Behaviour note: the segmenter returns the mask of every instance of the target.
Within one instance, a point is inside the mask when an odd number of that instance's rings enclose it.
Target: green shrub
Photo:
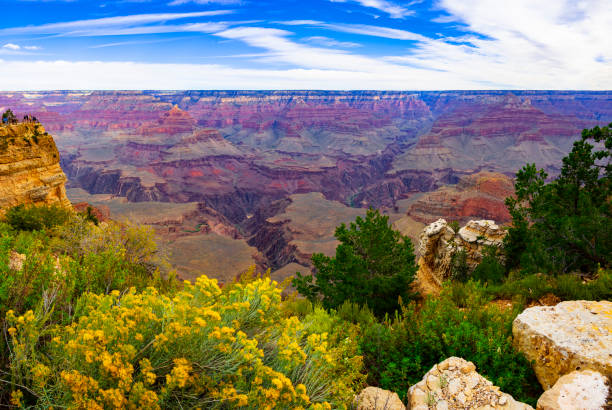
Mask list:
[[[406,306],[392,319],[362,329],[360,344],[368,376],[368,383],[397,392],[403,399],[409,386],[421,380],[424,374],[434,365],[451,356],[458,356],[475,363],[477,371],[517,399],[534,405],[541,391],[530,364],[522,354],[515,351],[512,345],[511,324],[519,310],[501,310],[485,303],[488,299],[477,283],[460,284],[464,292],[472,294],[459,308],[453,301],[453,296],[447,288],[438,299],[428,298],[420,309],[413,303]]]
[[[497,298],[512,300],[520,304],[524,304],[538,300],[547,294],[553,293],[554,287],[552,280],[543,274],[532,274],[524,277],[511,277],[503,283],[495,286],[491,286],[487,288],[488,293]]]
[[[543,296],[551,294],[562,300],[610,300],[612,296],[612,271],[608,269],[599,269],[595,278],[585,280],[579,276],[572,274],[559,275],[555,277],[543,274],[535,274],[522,277],[511,276],[501,284],[484,287],[484,291],[491,297],[512,300],[521,305],[540,300]]]
[[[13,229],[23,231],[31,231],[47,229],[66,223],[70,216],[71,212],[66,209],[56,205],[26,206],[21,204],[7,210],[5,217],[6,221]]]

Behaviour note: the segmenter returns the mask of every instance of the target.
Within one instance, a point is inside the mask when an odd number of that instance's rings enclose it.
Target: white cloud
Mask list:
[[[350,0],[351,1],[358,3],[362,6],[377,9],[388,14],[392,18],[401,19],[414,14],[414,12],[404,7],[390,1],[384,0]],[[345,3],[349,0],[328,0],[334,2],[338,2]]]
[[[12,43],[8,43],[4,45],[3,48],[16,51],[16,50],[20,50],[21,48],[20,46]]]
[[[46,24],[35,26],[16,27],[0,29],[0,35],[45,34],[55,34],[79,36],[90,35],[109,35],[155,33],[160,32],[166,32],[163,25],[157,26],[146,26],[146,24],[157,23],[174,20],[191,18],[217,16],[233,13],[231,10],[215,10],[211,11],[184,13],[168,13],[146,14],[111,17],[95,19]],[[196,32],[198,25],[214,24],[212,23],[198,23],[190,25]]]
[[[42,47],[36,46],[24,46],[23,48],[27,50],[36,51],[34,50],[38,50]]]

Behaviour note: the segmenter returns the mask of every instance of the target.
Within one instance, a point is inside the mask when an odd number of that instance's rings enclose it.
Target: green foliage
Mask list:
[[[467,253],[465,249],[461,248],[452,253],[450,265],[451,271],[451,279],[459,281],[464,281],[468,279],[470,271],[469,267],[467,263]]]
[[[324,308],[336,308],[342,305],[345,301],[350,300],[361,305],[367,305],[378,315],[394,311],[399,305],[398,299],[408,300],[411,296],[409,288],[417,269],[412,244],[409,238],[392,229],[388,221],[388,216],[382,216],[377,210],[369,209],[365,218],[359,217],[347,228],[344,223],[336,229],[335,236],[340,242],[335,257],[328,257],[319,253],[312,256],[313,264],[316,270],[316,276],[302,276],[299,272],[292,282],[297,290],[312,301],[321,299]]]
[[[561,300],[612,300],[612,270],[599,269],[594,278],[585,281],[582,277],[572,274],[565,274],[554,276],[550,276],[542,274],[532,274],[521,277],[510,277],[501,284],[485,287],[486,293],[492,297],[513,300],[517,303],[522,305],[539,300],[546,295],[553,295]]]
[[[472,279],[486,283],[501,283],[506,275],[506,267],[500,262],[498,253],[500,249],[494,246],[489,246],[484,248],[482,261],[477,266],[471,274]]]
[[[93,208],[90,206],[88,206],[84,214],[84,216],[86,220],[91,222],[95,225],[97,225],[99,224],[99,220],[95,214],[93,212]]]
[[[590,130],[584,130],[581,139],[575,142],[572,151],[564,158],[560,174],[554,181],[547,182],[547,174],[542,170],[537,170],[534,164],[528,164],[517,173],[515,185],[515,197],[505,199],[513,220],[513,224],[505,241],[506,260],[508,269],[518,267],[527,272],[567,273],[573,271],[594,272],[598,265],[610,266],[612,262],[612,236],[610,232],[610,218],[612,214],[612,136],[609,127],[596,127]],[[602,149],[595,151],[589,141],[603,145]]]
[[[460,225],[458,221],[457,220],[453,220],[449,222],[448,225],[455,233],[458,233],[459,229],[460,229]]]
[[[530,364],[523,355],[513,349],[511,327],[518,310],[501,310],[487,303],[489,299],[477,283],[469,282],[465,284],[457,283],[464,295],[459,306],[453,300],[458,294],[452,294],[453,287],[444,291],[440,297],[427,299],[420,308],[413,304],[407,305],[391,320],[362,327],[360,343],[368,376],[368,383],[397,392],[403,398],[409,386],[421,380],[424,374],[434,365],[451,356],[458,356],[475,363],[477,371],[517,399],[534,405],[541,391]]]
[[[56,205],[28,206],[21,204],[7,210],[5,217],[6,221],[13,229],[23,231],[38,231],[54,227],[66,223],[70,216],[70,211],[65,208]]]

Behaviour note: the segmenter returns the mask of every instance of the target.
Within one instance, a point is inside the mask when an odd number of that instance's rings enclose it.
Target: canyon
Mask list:
[[[260,269],[270,268],[279,280],[301,269],[308,270],[311,252],[334,253],[333,228],[372,207],[380,208],[416,245],[421,228],[439,218],[456,219],[463,223],[470,219],[492,219],[502,224],[510,220],[502,200],[512,193],[512,176],[529,161],[553,175],[582,129],[612,122],[612,92],[555,91],[461,91],[433,92],[315,91],[50,91],[46,92],[0,92],[0,112],[10,108],[19,116],[34,115],[55,138],[68,181],[68,198],[108,208],[113,219],[125,218],[154,226],[187,279],[204,272],[225,281],[252,263]]]

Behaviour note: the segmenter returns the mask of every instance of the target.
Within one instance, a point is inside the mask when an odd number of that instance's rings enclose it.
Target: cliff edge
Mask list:
[[[34,122],[7,125],[0,125],[0,215],[4,214],[6,209],[21,204],[33,204],[48,205],[55,204],[65,207],[71,207],[71,203],[67,197],[65,187],[66,177],[60,166],[60,158],[58,150],[52,136],[46,133],[42,125]]]

